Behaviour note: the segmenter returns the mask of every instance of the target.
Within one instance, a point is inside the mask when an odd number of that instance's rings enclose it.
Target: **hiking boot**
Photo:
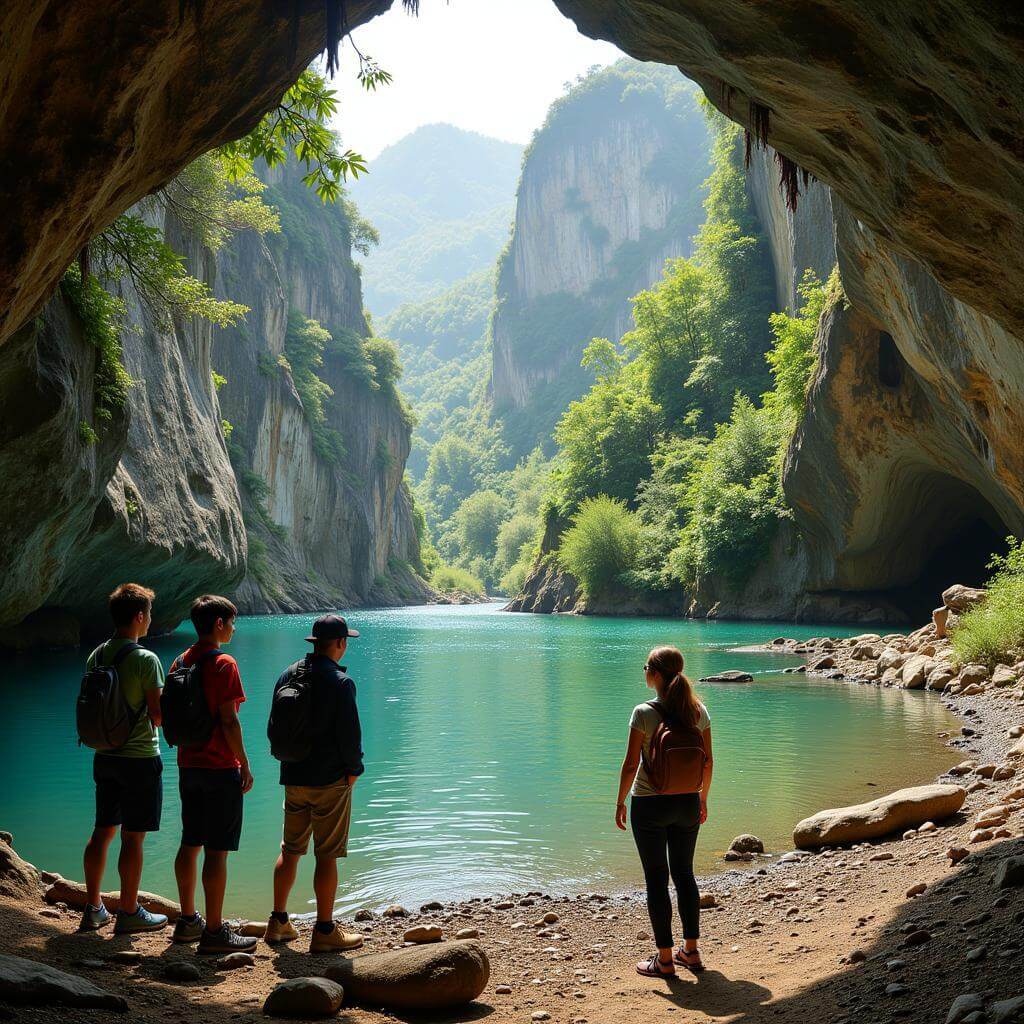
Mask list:
[[[225,922],[217,931],[212,932],[204,928],[198,943],[197,954],[205,955],[228,954],[238,952],[249,952],[254,949],[258,941],[256,937],[241,936],[233,931]]]
[[[188,944],[196,942],[201,938],[206,926],[206,921],[202,916],[197,914],[194,920],[189,920],[179,916],[176,922],[171,940],[176,943]]]
[[[168,923],[168,917],[163,914],[151,913],[140,904],[135,912],[130,914],[124,912],[119,909],[116,914],[114,934],[118,935],[157,931],[163,929]]]
[[[106,908],[102,904],[97,908],[87,905],[83,914],[78,931],[85,932],[98,930],[111,922],[112,916]]]
[[[313,953],[339,951],[355,949],[363,946],[363,937],[356,933],[344,932],[335,925],[334,929],[329,933],[324,933],[315,928],[311,937],[310,952]]]
[[[299,934],[297,930],[289,918],[285,923],[280,923],[275,917],[271,916],[269,920],[265,936],[265,941],[269,944],[288,942],[298,938]]]

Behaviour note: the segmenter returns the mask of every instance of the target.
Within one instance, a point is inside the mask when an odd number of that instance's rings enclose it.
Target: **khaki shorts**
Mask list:
[[[307,852],[310,834],[314,841],[314,854],[318,857],[337,858],[346,856],[351,816],[351,787],[344,779],[331,785],[321,787],[285,786],[284,821],[282,851],[301,856]]]

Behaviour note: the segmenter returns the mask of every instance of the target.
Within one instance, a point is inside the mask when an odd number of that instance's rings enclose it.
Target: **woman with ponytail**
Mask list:
[[[699,827],[707,818],[707,799],[712,777],[711,734],[708,711],[698,699],[688,678],[683,674],[684,660],[679,649],[661,646],[651,651],[644,666],[646,685],[658,694],[654,701],[638,705],[632,712],[627,750],[621,772],[615,819],[618,828],[626,830],[626,795],[631,794],[630,824],[644,871],[649,912],[658,952],[637,964],[637,973],[649,977],[674,976],[676,963],[696,973],[704,969],[696,944],[699,937],[699,892],[693,870],[693,858]],[[670,877],[676,889],[683,928],[683,944],[673,951]]]

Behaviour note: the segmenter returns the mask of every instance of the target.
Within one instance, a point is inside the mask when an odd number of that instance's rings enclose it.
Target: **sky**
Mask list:
[[[357,84],[358,61],[349,43],[343,45],[340,70],[333,84],[339,93],[339,111],[333,126],[341,132],[342,145],[371,158],[422,124],[444,122],[509,141],[525,143],[543,120],[550,103],[564,92],[565,84],[594,65],[607,65],[624,56],[614,45],[585,38],[550,0],[421,0],[419,17],[413,17],[395,0],[391,11],[354,30],[353,38],[360,51],[393,75],[393,83],[370,93]]]

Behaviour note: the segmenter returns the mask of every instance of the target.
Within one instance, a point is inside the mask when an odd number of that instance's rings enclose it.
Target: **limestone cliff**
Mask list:
[[[118,288],[138,329],[123,332],[123,364],[132,380],[127,406],[106,423],[96,416],[98,352],[84,330],[79,311],[60,288],[40,315],[0,350],[0,386],[3,427],[0,437],[0,461],[5,467],[0,623],[8,643],[76,642],[80,630],[87,635],[109,627],[103,597],[118,583],[129,577],[157,589],[159,597],[153,613],[156,631],[175,626],[199,591],[232,589],[244,572],[246,548],[239,497],[221,431],[221,418],[210,372],[213,327],[195,318],[165,326],[128,286]],[[163,230],[170,243],[207,277],[214,272],[210,258],[169,213],[148,209],[146,219]]]
[[[311,197],[321,233],[318,249],[304,252],[282,195],[283,234],[269,244],[250,232],[237,235],[214,257],[171,213],[149,205],[139,210],[185,258],[192,273],[252,309],[241,326],[220,331],[198,317],[164,323],[127,283],[116,286],[135,328],[122,331],[123,365],[132,381],[125,406],[106,421],[97,415],[100,355],[65,287],[60,289],[37,317],[0,349],[0,467],[5,479],[5,512],[0,518],[0,644],[71,643],[109,628],[103,597],[119,582],[129,578],[155,588],[154,631],[175,627],[198,592],[236,592],[243,611],[304,610],[367,602],[400,603],[428,593],[416,575],[420,546],[402,474],[409,447],[409,426],[394,390],[375,387],[365,365],[358,381],[349,372],[366,331],[344,207],[332,212]],[[306,413],[283,358],[290,306],[321,320],[350,342],[348,358],[339,351],[326,352],[323,376],[335,393],[325,403],[327,421],[344,443],[344,462],[329,464],[317,450]],[[222,423],[232,424],[232,466]],[[211,370],[228,378],[218,397]]]
[[[351,255],[350,216],[343,207],[327,208],[300,183],[297,171],[268,171],[266,201],[282,209],[282,232],[263,241],[250,234],[223,253],[219,289],[253,309],[243,326],[218,333],[213,364],[228,380],[219,393],[225,417],[233,424],[231,450],[243,486],[248,530],[256,539],[248,576],[239,591],[240,606],[249,611],[286,611],[366,602],[399,603],[429,594],[414,572],[420,555],[409,495],[401,481],[410,446],[410,425],[393,387],[379,385],[361,346],[368,331],[363,315],[359,274]],[[325,403],[326,429],[336,431],[345,451],[336,455],[318,449],[317,438],[287,363],[290,315],[313,318],[331,333],[319,375],[334,393]]]
[[[666,258],[687,254],[702,218],[701,185],[709,172],[707,131],[691,85],[670,68],[647,67],[626,61],[585,78],[556,103],[526,153],[517,194],[515,222],[508,248],[499,263],[496,310],[492,322],[492,397],[495,414],[504,421],[507,438],[518,455],[547,439],[562,410],[588,386],[578,362],[585,346],[595,336],[618,338],[631,326],[630,296],[659,280]]]

